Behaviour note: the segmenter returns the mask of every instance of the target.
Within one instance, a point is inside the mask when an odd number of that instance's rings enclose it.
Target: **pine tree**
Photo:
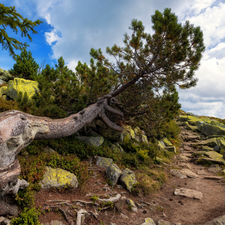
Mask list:
[[[13,66],[13,70],[12,68],[9,72],[15,76],[26,79],[34,79],[35,76],[37,76],[39,66],[32,56],[32,55],[31,51],[27,52],[26,48],[23,48],[20,55],[16,55],[16,62]]]
[[[6,31],[6,28],[9,27],[17,34],[19,29],[21,32],[21,36],[24,37],[28,37],[31,42],[33,40],[32,39],[29,33],[31,30],[34,34],[38,32],[33,28],[36,26],[42,23],[42,21],[38,20],[34,21],[34,22],[25,18],[16,11],[15,6],[11,7],[4,6],[4,5],[0,3],[0,43],[2,44],[2,48],[9,51],[11,57],[12,55],[15,59],[15,50],[22,50],[23,48],[28,46],[26,42],[25,43],[21,42],[16,39],[12,37],[9,37]]]

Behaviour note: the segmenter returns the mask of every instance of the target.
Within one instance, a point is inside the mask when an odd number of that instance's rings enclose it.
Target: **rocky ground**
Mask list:
[[[204,225],[225,224],[225,198],[224,194],[225,190],[225,181],[223,175],[224,166],[222,161],[218,161],[219,165],[216,160],[210,161],[211,165],[203,165],[197,163],[198,159],[206,153],[201,151],[202,147],[196,147],[200,143],[204,142],[203,137],[199,133],[188,130],[184,127],[181,127],[181,131],[180,138],[182,141],[179,151],[170,164],[156,165],[163,168],[168,177],[167,182],[163,184],[161,190],[153,194],[147,196],[139,195],[135,196],[118,184],[112,189],[108,184],[105,169],[97,166],[94,161],[90,162],[90,169],[93,173],[85,189],[66,189],[61,191],[54,189],[43,189],[36,193],[35,200],[36,208],[40,207],[45,213],[40,215],[40,222],[45,225],[49,224],[54,225],[79,224],[80,218],[84,218],[82,224],[91,225],[103,224],[108,225],[121,225],[125,224],[134,225],[152,225],[156,224],[161,225],[170,225],[174,224],[189,225]],[[99,195],[99,199],[95,198]],[[114,201],[114,205],[110,204]]]
[[[218,217],[225,215],[225,185],[224,178],[217,175],[222,175],[222,167],[214,163],[210,166],[205,166],[197,163],[196,152],[200,151],[192,146],[199,142],[200,135],[182,127],[181,138],[183,142],[180,149],[180,154],[176,155],[170,166],[165,164],[165,170],[169,177],[168,181],[164,184],[159,192],[147,196],[134,196],[117,184],[113,189],[107,184],[105,170],[92,164],[91,168],[94,172],[84,192],[77,190],[66,190],[62,193],[52,190],[42,190],[36,194],[36,205],[46,209],[46,213],[41,215],[40,220],[43,224],[77,224],[74,218],[77,218],[77,213],[81,210],[86,210],[89,214],[85,218],[83,224],[95,225],[100,224],[114,224],[118,225],[127,224],[131,225],[164,224],[172,225],[173,224],[191,225],[212,224],[225,224],[225,219],[221,218],[217,219],[217,223],[209,222]],[[90,196],[96,195],[103,199],[111,198],[119,194],[122,196],[112,207],[106,203],[105,206],[100,206],[100,199],[93,203],[93,197],[90,201]],[[135,206],[128,206],[128,199],[133,199]]]

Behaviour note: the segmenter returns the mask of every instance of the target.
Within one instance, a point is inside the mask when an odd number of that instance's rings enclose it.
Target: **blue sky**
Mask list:
[[[225,118],[225,24],[225,0],[118,0],[32,0],[1,0],[1,3],[7,6],[15,6],[18,12],[25,17],[32,20],[40,19],[44,22],[36,28],[38,34],[32,35],[33,43],[20,37],[19,33],[16,35],[9,30],[10,35],[28,43],[31,46],[28,48],[37,62],[41,65],[44,63],[54,66],[60,56],[63,56],[69,68],[73,70],[76,66],[78,61],[89,63],[90,58],[89,54],[90,48],[101,48],[104,52],[107,46],[112,46],[115,44],[122,46],[122,42],[124,33],[129,32],[129,27],[132,19],[137,19],[142,21],[148,33],[152,33],[151,15],[157,10],[162,12],[166,8],[170,8],[178,16],[178,20],[182,23],[187,20],[196,26],[200,26],[204,36],[204,42],[206,47],[200,68],[196,72],[196,76],[199,80],[197,86],[188,90],[179,90],[180,102],[182,105],[182,109],[200,115],[216,116],[221,118]],[[4,69],[8,69],[12,68],[14,61],[9,55],[7,51],[0,49],[0,67]]]

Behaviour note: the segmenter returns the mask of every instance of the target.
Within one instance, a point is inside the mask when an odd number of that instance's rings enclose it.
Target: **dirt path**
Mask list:
[[[124,189],[116,186],[113,190],[106,182],[105,170],[96,170],[92,179],[89,180],[88,193],[94,193],[100,195],[109,195],[112,193],[119,193],[126,198],[118,202],[116,210],[115,209],[102,210],[98,215],[98,221],[92,216],[87,217],[84,224],[93,225],[103,224],[108,225],[114,223],[117,225],[139,225],[143,224],[146,218],[152,218],[156,224],[160,220],[171,222],[163,224],[192,225],[202,225],[216,217],[223,215],[225,215],[225,184],[223,180],[213,180],[203,178],[206,176],[214,176],[218,174],[209,171],[206,167],[194,163],[192,159],[192,153],[197,151],[191,147],[192,141],[185,141],[180,150],[180,154],[175,156],[175,158],[170,165],[166,165],[166,169],[169,177],[168,181],[163,185],[161,190],[153,195],[147,196],[134,196]],[[50,202],[57,199],[62,199],[68,201],[75,199],[86,201],[90,201],[90,197],[78,191],[65,191],[64,193],[52,192],[42,190],[36,194],[35,206],[49,207]],[[201,200],[183,197],[174,195],[174,191],[179,188],[186,188],[202,192],[203,196]],[[52,212],[41,215],[40,220],[44,225],[46,225],[52,220],[60,220],[62,225],[69,224],[75,224],[75,220],[73,223],[65,221],[61,214],[55,212]],[[198,175],[194,178],[181,178],[171,175],[171,169],[175,169],[179,171],[183,169],[187,169]],[[128,206],[125,199],[130,199],[139,204],[137,212],[128,211]],[[97,213],[97,209],[94,210],[92,205],[79,204],[75,209],[84,208],[88,211],[91,211]],[[188,139],[193,139],[193,133],[182,128],[181,137],[185,137]],[[73,215],[74,211],[70,208],[64,210]]]
[[[179,169],[187,168],[199,176],[195,178],[182,178],[172,177],[169,182],[164,185],[162,190],[158,192],[156,196],[159,200],[158,201],[164,208],[165,220],[172,222],[175,222],[187,225],[200,225],[206,223],[214,218],[225,214],[225,184],[223,180],[204,179],[205,176],[215,176],[216,174],[212,172],[208,171],[208,168],[202,166],[191,162],[192,153],[196,151],[191,147],[192,141],[185,141],[181,149],[181,153],[175,161],[174,166]],[[203,193],[203,197],[202,200],[187,198],[180,196],[175,196],[173,193],[176,188],[187,188],[195,190]],[[181,136],[193,136],[193,132],[182,129]],[[181,160],[182,156],[189,157],[185,160]]]

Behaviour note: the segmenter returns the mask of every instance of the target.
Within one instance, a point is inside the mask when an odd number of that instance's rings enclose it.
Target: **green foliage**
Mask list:
[[[12,219],[12,220],[10,224],[15,225],[40,225],[39,221],[38,220],[40,213],[39,211],[35,210],[35,208],[30,208],[32,209],[25,208],[23,212],[19,215],[19,217]]]
[[[16,11],[15,6],[11,7],[4,6],[4,5],[0,3],[0,16],[1,14],[0,21],[0,42],[2,45],[3,49],[8,50],[9,50],[10,55],[12,55],[15,59],[15,54],[14,50],[22,50],[23,48],[29,46],[25,43],[27,42],[23,43],[14,38],[8,36],[7,31],[6,33],[6,28],[9,27],[17,34],[19,29],[21,32],[21,36],[24,37],[28,37],[31,42],[33,40],[29,34],[30,30],[34,34],[38,32],[34,30],[34,27],[42,23],[42,21],[38,20],[37,20],[33,22],[32,21],[25,18]]]
[[[109,93],[114,85],[115,87],[117,77],[115,74],[111,74],[109,73],[109,69],[104,66],[101,63],[97,62],[96,65],[93,58],[91,58],[89,67],[86,63],[82,64],[79,60],[77,67],[76,66],[77,75],[80,79],[81,81],[82,89],[81,94],[85,96],[85,101],[86,105],[95,103],[98,97],[101,97]],[[101,50],[97,50],[100,51],[101,54]]]
[[[27,52],[26,49],[27,48],[23,48],[20,55],[16,55],[16,62],[13,66],[13,70],[12,68],[9,72],[15,76],[26,79],[33,79],[35,75],[36,77],[38,72],[39,66],[36,62],[32,56],[32,55],[31,51]]]
[[[16,102],[12,100],[8,101],[1,97],[0,98],[0,112],[3,112],[9,110],[17,110],[19,108],[17,102]]]

